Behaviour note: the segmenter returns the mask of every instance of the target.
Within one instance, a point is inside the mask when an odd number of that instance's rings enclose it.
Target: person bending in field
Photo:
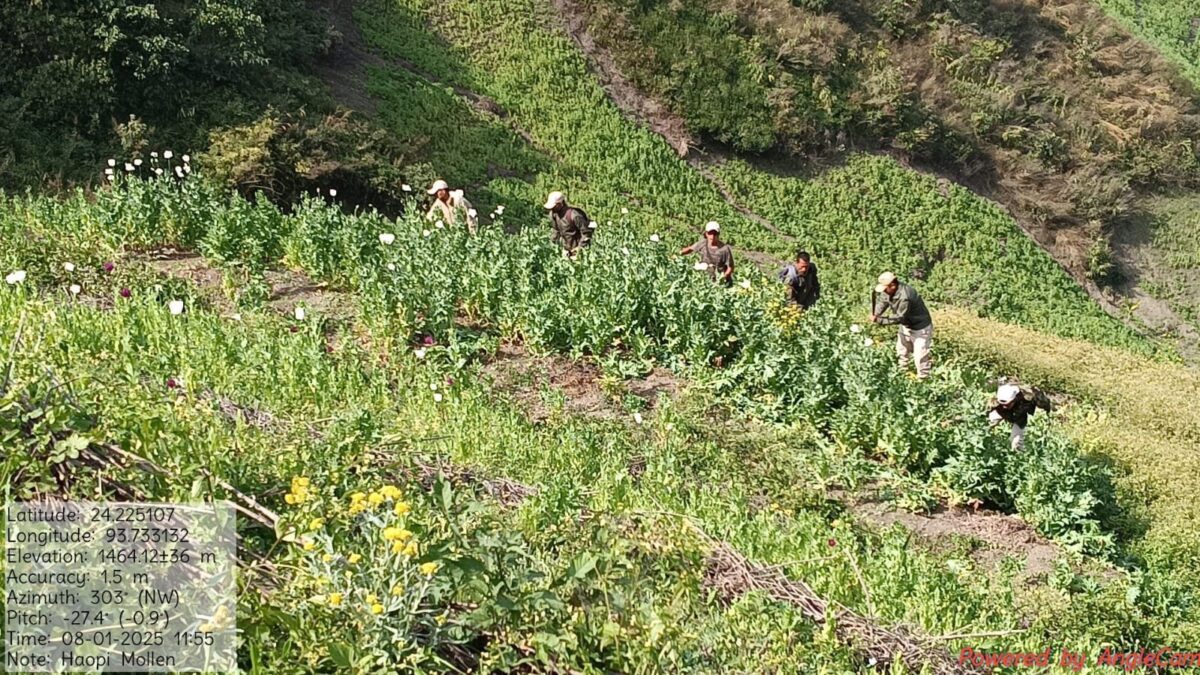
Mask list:
[[[926,379],[931,371],[931,352],[933,329],[931,317],[921,297],[911,286],[901,283],[893,273],[885,272],[879,276],[873,300],[874,308],[868,320],[883,325],[899,325],[896,349],[900,367],[905,370],[911,357],[916,361],[917,378]]]
[[[457,224],[462,219],[466,224],[471,235],[476,232],[477,224],[476,212],[469,201],[464,197],[462,189],[451,191],[447,183],[443,180],[436,180],[426,193],[435,197],[426,215],[427,221],[440,220],[449,226]]]
[[[780,271],[779,278],[786,286],[789,301],[800,308],[807,309],[813,306],[820,298],[820,285],[816,264],[811,262],[811,258],[808,252],[802,250],[797,252],[794,262]]]
[[[581,249],[590,245],[594,225],[583,210],[568,204],[562,192],[555,191],[550,193],[544,206],[549,212],[552,225],[552,240],[559,244],[567,255],[573,256]]]
[[[680,250],[680,255],[687,255],[698,252],[701,259],[696,264],[696,269],[707,271],[711,279],[727,286],[731,285],[734,265],[731,247],[720,240],[720,225],[714,221],[710,221],[705,227],[703,239]]]
[[[1039,408],[1048,412],[1052,411],[1052,404],[1048,396],[1036,388],[1019,386],[1014,384],[1004,384],[999,387],[995,396],[990,403],[988,417],[990,425],[994,426],[1002,421],[1011,423],[1011,446],[1014,451],[1023,448],[1026,428],[1030,416],[1036,413]]]

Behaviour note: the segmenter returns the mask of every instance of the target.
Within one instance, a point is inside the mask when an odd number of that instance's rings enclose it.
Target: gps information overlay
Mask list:
[[[230,671],[236,667],[236,538],[234,510],[228,502],[185,504],[44,501],[8,503],[4,516],[5,651],[2,671],[59,672],[88,671],[131,672]]]

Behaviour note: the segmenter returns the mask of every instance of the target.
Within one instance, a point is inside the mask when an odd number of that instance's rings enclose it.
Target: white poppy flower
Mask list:
[[[863,346],[866,347],[872,347],[874,343],[873,339],[869,337],[867,337],[863,339]]]
[[[442,221],[441,220],[437,221],[436,226],[439,229],[444,229],[445,225],[446,224]]]
[[[78,284],[73,284],[69,286],[69,292],[73,295],[78,295],[81,291],[81,286]]]
[[[401,189],[405,192],[411,192],[412,189],[410,185],[406,184],[402,184]]]
[[[296,320],[301,321],[305,320],[305,309],[301,306],[296,306],[294,310],[294,315]]]
[[[75,269],[75,265],[71,262],[63,262],[63,268],[68,272],[73,272]]]
[[[656,243],[660,241],[660,238],[658,234],[652,234],[650,237],[650,241]]]
[[[133,164],[138,167],[142,166],[143,160],[139,158],[135,158]]]
[[[505,207],[502,205],[497,205],[495,209],[496,213],[501,214],[503,214]]]
[[[589,229],[595,229],[597,228],[597,224],[594,220],[589,223]]]
[[[857,324],[852,324],[850,327],[850,332],[854,334],[858,334],[862,331],[862,327]]]
[[[707,270],[709,264],[702,262],[696,262],[694,265],[694,269],[699,271],[703,271]]]
[[[430,230],[426,229],[423,232],[423,236],[427,238],[433,233]]]
[[[165,159],[169,159],[173,157],[173,153],[171,150],[168,150],[164,151],[163,156]]]
[[[621,213],[624,214],[628,214],[629,212],[628,208],[622,207],[621,209]]]
[[[105,178],[110,182],[114,182],[115,180],[115,176],[111,175],[109,175]]]
[[[745,279],[740,282],[740,286],[745,289],[750,289],[751,287],[751,282],[749,279]]]
[[[621,251],[625,256],[629,256],[630,252],[628,248],[626,247],[622,247]]]
[[[153,158],[157,158],[158,156],[158,152],[156,151],[152,151],[149,155]]]
[[[174,172],[177,177],[182,178],[184,174],[183,170],[181,166],[178,166],[174,167]]]
[[[184,302],[181,300],[173,300],[168,303],[170,314],[174,315],[178,315],[182,313],[184,309]]]
[[[26,280],[26,271],[22,270],[16,270],[5,276],[5,281],[10,285],[21,283]]]
[[[191,167],[189,165],[185,165],[183,168],[184,173],[189,175],[192,171]]]
[[[435,391],[438,389],[438,385],[435,383],[430,383],[430,387],[431,391]]]
[[[132,172],[135,170],[135,166],[132,164],[128,162],[124,164],[124,168],[126,172]]]
[[[155,168],[155,171],[154,169],[156,175],[159,176],[163,175],[164,172],[162,168]]]
[[[414,350],[414,355],[419,359],[423,359],[426,354],[426,350],[423,346]]]
[[[336,197],[337,193],[336,189],[331,188],[328,192],[330,197]]]
[[[236,321],[241,321],[242,317],[240,313],[234,313],[230,315],[229,316],[230,319]]]
[[[379,234],[379,240],[382,244],[387,245],[391,245],[395,240],[395,235],[392,233],[385,233],[387,232]]]
[[[640,412],[635,412],[634,415],[634,421],[639,425],[643,423],[643,418]]]
[[[433,396],[434,401],[436,402],[440,402],[444,399],[443,398],[442,394],[436,392]]]
[[[190,162],[190,157],[187,153],[182,156],[182,160],[185,164],[186,163]]]
[[[109,176],[113,175],[113,169],[111,168],[106,168],[104,171],[105,175]]]
[[[107,160],[107,163],[109,167],[114,167],[116,163],[116,159],[111,158]]]
[[[389,271],[395,271],[396,267],[393,263],[388,263],[386,266]]]

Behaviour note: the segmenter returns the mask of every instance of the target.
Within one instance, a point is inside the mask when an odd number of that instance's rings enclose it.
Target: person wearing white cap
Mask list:
[[[471,204],[464,196],[462,190],[451,190],[445,181],[440,179],[435,181],[427,191],[428,195],[433,195],[434,199],[426,215],[427,221],[440,220],[447,225],[453,225],[459,223],[459,214],[461,213],[470,233],[475,234],[477,226],[477,219],[475,211]]]
[[[680,250],[680,255],[688,255],[696,252],[700,253],[700,261],[696,264],[696,268],[708,272],[710,278],[727,286],[731,285],[734,265],[731,247],[720,239],[720,225],[715,221],[709,221],[705,227],[703,238],[695,243]]]
[[[1052,410],[1052,404],[1048,396],[1038,389],[1030,387],[1024,388],[1012,383],[1000,385],[995,396],[989,406],[988,422],[993,426],[1002,421],[1007,421],[1012,425],[1011,438],[1011,446],[1014,451],[1023,448],[1026,427],[1030,416],[1040,408],[1048,412]]]
[[[581,209],[568,204],[564,194],[558,190],[550,193],[544,206],[549,212],[552,225],[552,240],[559,244],[566,253],[573,256],[580,249],[589,245],[591,241],[593,225],[585,212]]]
[[[901,283],[892,272],[885,272],[879,276],[872,302],[872,312],[869,321],[883,325],[899,325],[896,349],[900,367],[905,369],[911,357],[916,362],[917,377],[923,379],[929,376],[931,368],[931,352],[933,329],[931,316],[919,294],[909,285]]]

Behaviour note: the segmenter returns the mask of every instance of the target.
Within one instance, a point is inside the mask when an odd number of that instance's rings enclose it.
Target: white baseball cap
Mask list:
[[[438,179],[434,182],[431,187],[427,190],[427,194],[431,195],[436,193],[440,190],[446,189],[447,190],[449,189],[448,184],[443,180]]]
[[[875,288],[876,293],[880,293],[884,292],[885,288],[896,280],[896,276],[891,272],[883,272],[878,278],[878,282]]]
[[[1010,384],[1006,384],[999,386],[996,396],[998,403],[1007,404],[1013,402],[1017,398],[1020,393],[1020,389],[1017,385]]]
[[[554,191],[548,194],[546,203],[544,204],[544,208],[551,209],[555,207],[559,204],[564,201],[564,194],[559,191]]]
[[[705,229],[705,233],[712,232],[720,232],[720,226],[718,222],[714,221],[709,221],[706,225]]]

